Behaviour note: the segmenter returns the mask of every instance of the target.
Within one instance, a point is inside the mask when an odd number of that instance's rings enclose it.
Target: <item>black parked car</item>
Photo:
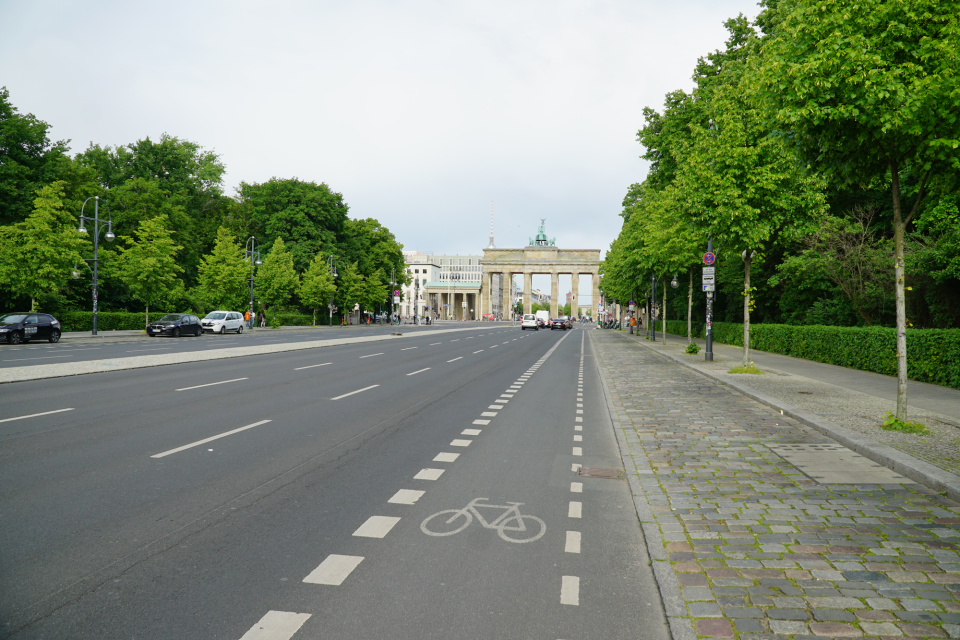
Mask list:
[[[61,336],[61,325],[52,315],[41,313],[9,313],[0,317],[0,338],[11,344],[25,343],[31,340],[46,339],[52,343],[58,342]]]
[[[183,335],[198,336],[202,334],[203,332],[199,317],[188,314],[168,314],[148,326],[147,333],[151,336],[170,335],[178,338]]]

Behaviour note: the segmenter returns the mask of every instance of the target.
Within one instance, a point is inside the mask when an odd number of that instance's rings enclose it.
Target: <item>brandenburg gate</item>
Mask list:
[[[483,314],[492,314],[493,296],[492,274],[501,273],[508,286],[508,301],[500,306],[505,309],[512,302],[513,288],[513,276],[523,273],[523,313],[531,313],[532,301],[532,278],[534,274],[549,274],[551,278],[550,318],[559,316],[559,275],[570,274],[572,295],[571,315],[575,317],[579,306],[579,278],[582,273],[592,275],[592,306],[596,305],[599,298],[599,249],[561,249],[555,246],[555,240],[546,238],[543,219],[536,238],[532,238],[527,247],[512,249],[500,249],[491,247],[485,248],[482,262],[482,287],[486,293],[483,297]]]

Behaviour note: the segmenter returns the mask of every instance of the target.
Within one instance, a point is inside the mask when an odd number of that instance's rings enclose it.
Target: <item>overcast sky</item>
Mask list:
[[[740,13],[755,17],[758,9],[752,0],[515,1],[191,2],[57,2],[0,0],[3,34],[0,44],[0,85],[7,85],[16,108],[50,122],[54,139],[71,139],[75,153],[90,144],[116,145],[168,133],[218,151],[227,167],[226,190],[231,196],[239,183],[279,177],[324,182],[343,194],[353,217],[374,217],[390,228],[405,248],[447,253],[479,253],[487,244],[492,200],[497,246],[524,246],[542,218],[560,247],[606,249],[620,229],[619,206],[629,184],[641,181],[647,170],[635,137],[645,105],[660,108],[666,91],[692,88],[691,73],[697,58],[724,45],[723,21]]]

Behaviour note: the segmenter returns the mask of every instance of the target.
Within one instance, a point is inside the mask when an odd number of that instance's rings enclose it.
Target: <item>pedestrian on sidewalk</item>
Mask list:
[[[251,314],[249,310],[247,310],[244,315],[244,317],[245,325],[247,329],[251,329],[252,328],[251,319]]]

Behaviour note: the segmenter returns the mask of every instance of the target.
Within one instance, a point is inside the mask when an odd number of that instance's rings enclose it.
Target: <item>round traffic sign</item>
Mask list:
[[[716,260],[715,254],[711,252],[706,252],[703,257],[703,261],[705,265],[709,266],[714,264]]]

